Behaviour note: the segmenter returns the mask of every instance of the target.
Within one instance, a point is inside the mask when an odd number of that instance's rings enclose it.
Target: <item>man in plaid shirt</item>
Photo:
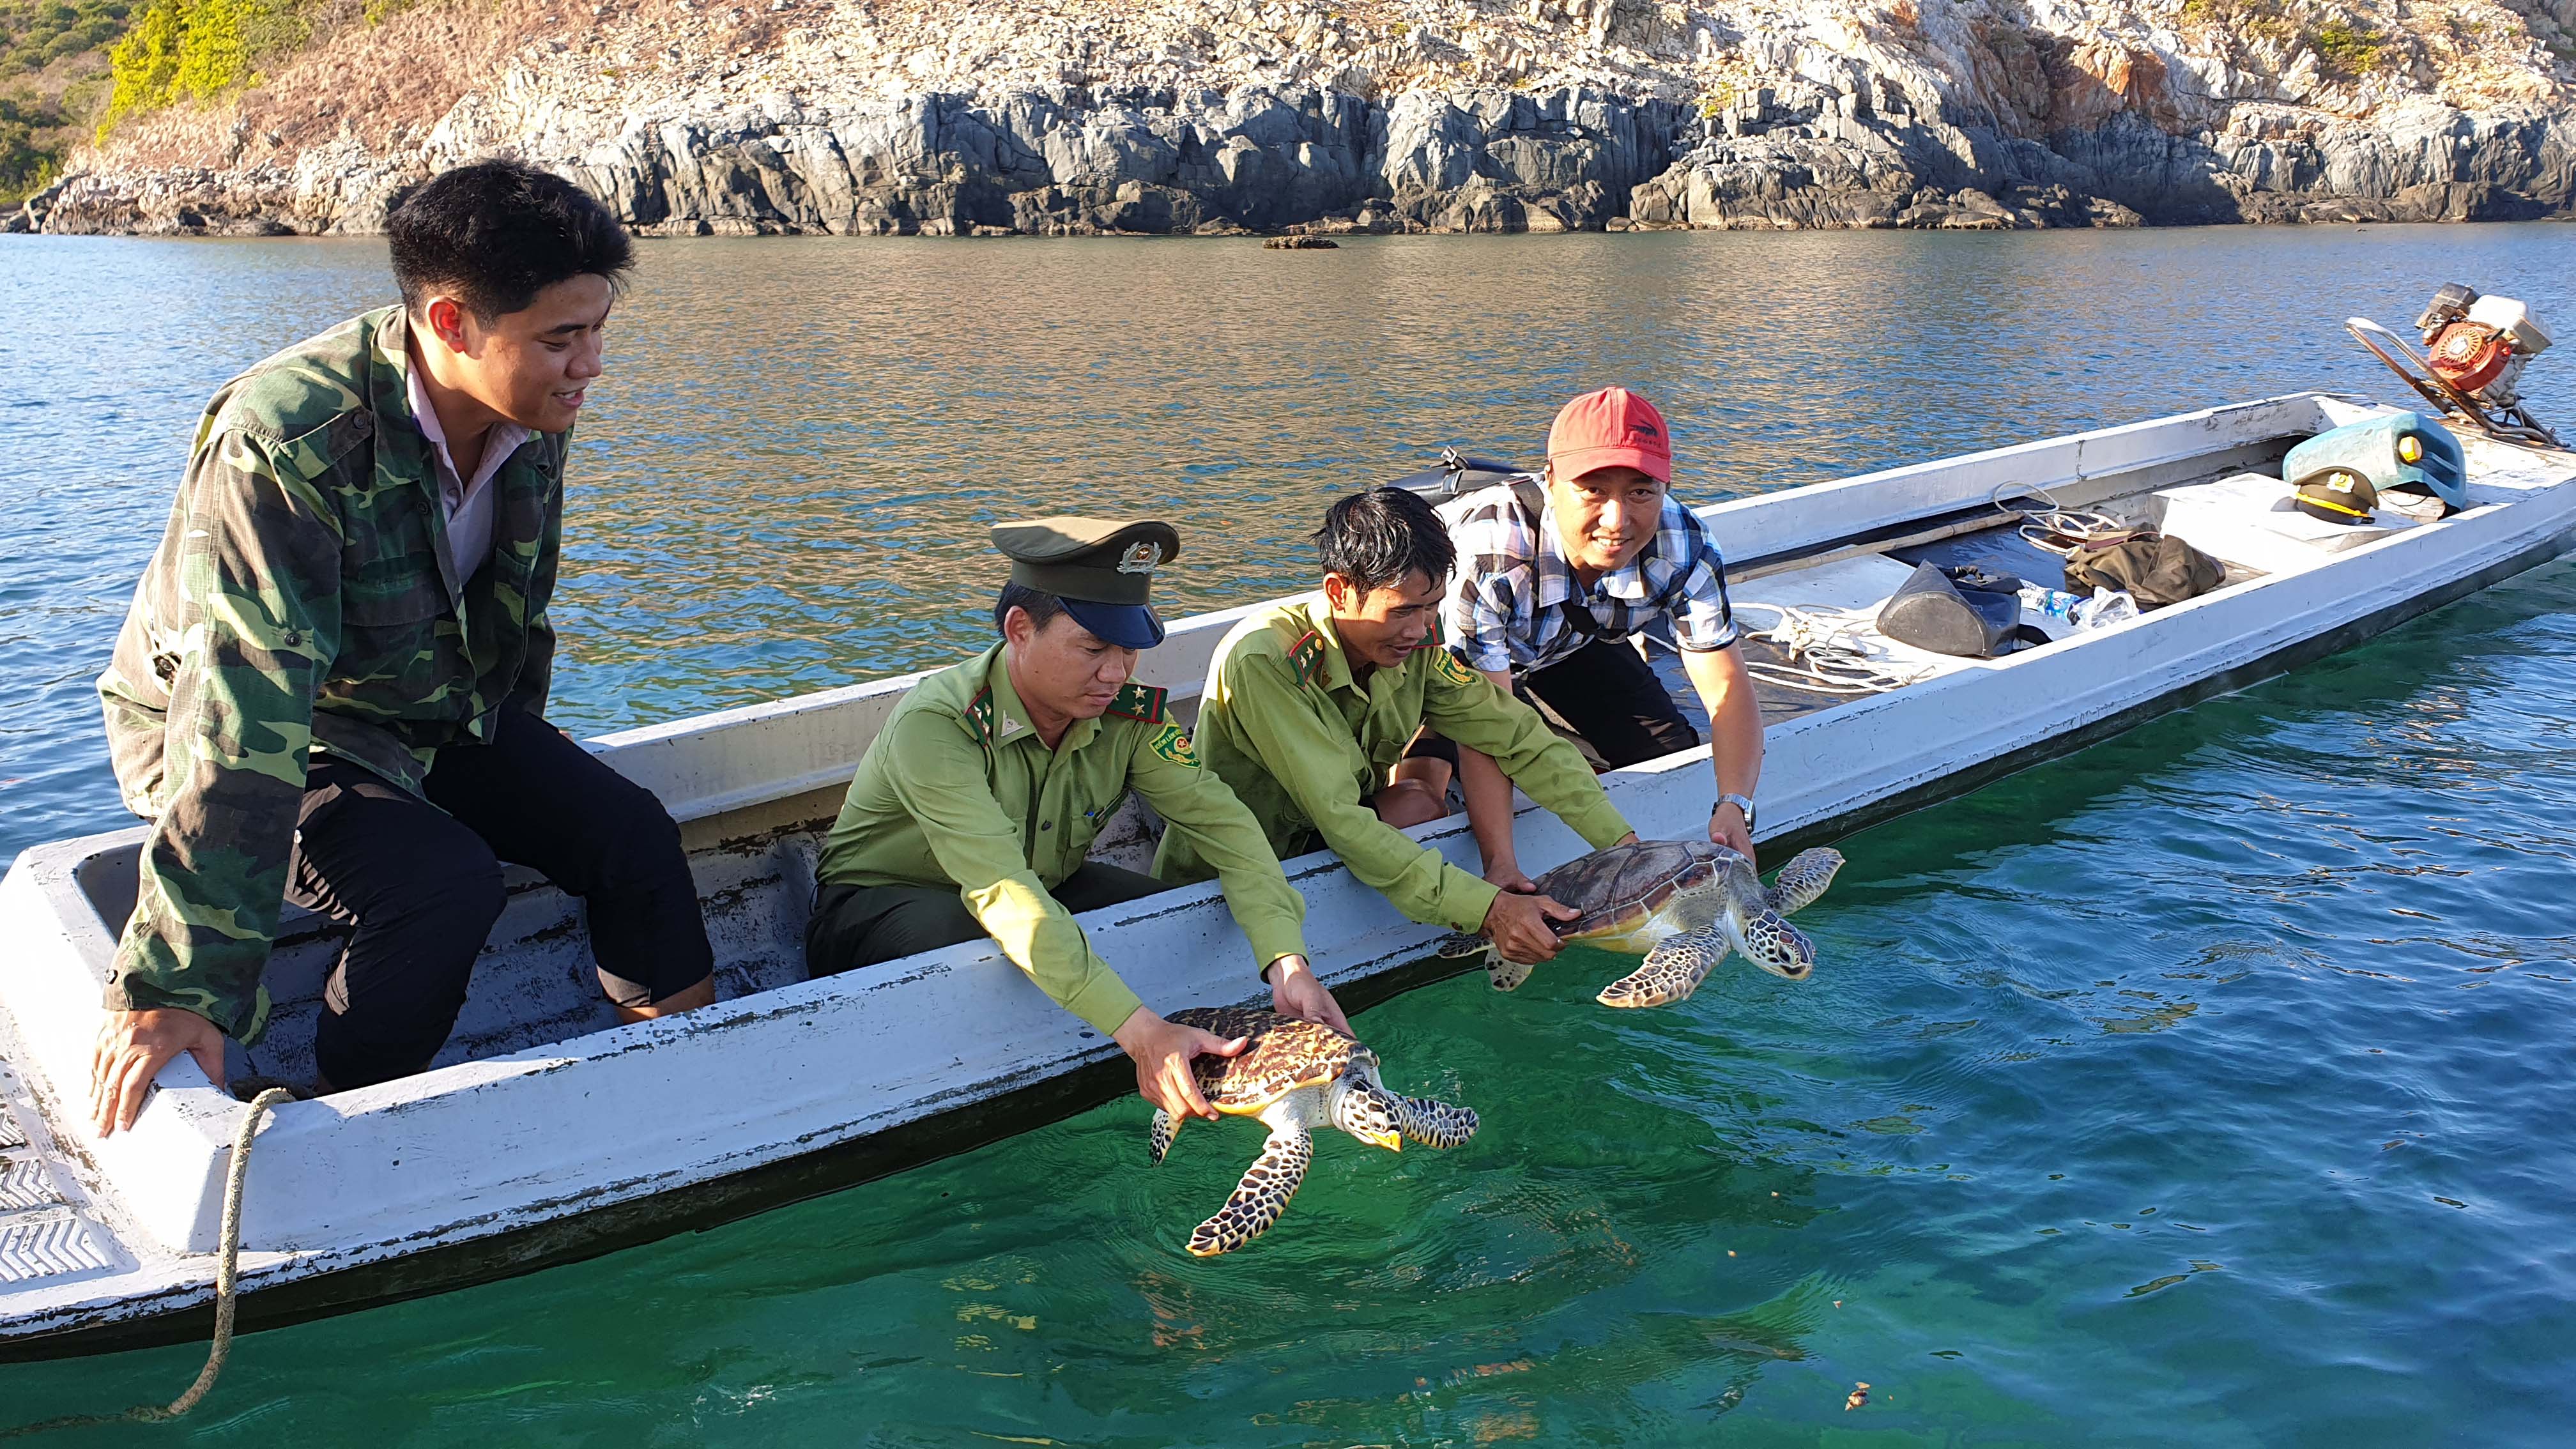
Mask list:
[[[1460,564],[1444,608],[1451,648],[1470,666],[1546,706],[1610,769],[1697,747],[1699,736],[1629,639],[1657,618],[1668,618],[1688,675],[1711,720],[1716,791],[1708,839],[1753,857],[1752,824],[1764,742],[1759,705],[1739,649],[1719,549],[1692,512],[1670,496],[1672,457],[1669,433],[1659,411],[1641,395],[1614,386],[1576,399],[1561,409],[1550,431],[1543,502],[1534,510],[1517,488],[1495,487],[1469,495],[1446,509]],[[1490,881],[1509,889],[1532,889],[1518,867],[1511,832],[1510,784],[1489,759],[1461,748],[1456,768]]]

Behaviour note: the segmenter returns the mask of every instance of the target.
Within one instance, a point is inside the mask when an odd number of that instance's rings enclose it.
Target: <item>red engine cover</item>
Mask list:
[[[2431,343],[2429,361],[2433,372],[2443,381],[2463,393],[2474,394],[2498,377],[2512,357],[2511,339],[2499,329],[2487,325],[2463,321],[2444,326]]]

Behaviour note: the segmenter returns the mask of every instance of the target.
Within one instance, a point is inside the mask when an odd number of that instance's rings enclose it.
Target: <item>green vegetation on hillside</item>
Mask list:
[[[50,103],[0,94],[0,205],[14,204],[49,184],[58,170],[60,150],[51,137],[64,127],[64,117]]]
[[[107,49],[125,30],[136,0],[0,0],[0,206],[11,205],[43,187],[59,172],[61,158],[106,91]]]
[[[301,45],[312,31],[301,0],[150,0],[111,53],[114,89],[99,127],[100,138],[124,116],[188,100],[203,101],[256,80],[258,62]]]
[[[0,81],[34,74],[52,63],[104,49],[123,33],[133,5],[127,0],[0,0]]]

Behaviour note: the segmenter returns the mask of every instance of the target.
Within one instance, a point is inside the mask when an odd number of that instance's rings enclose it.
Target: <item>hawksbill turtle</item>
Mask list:
[[[1400,1151],[1404,1138],[1438,1149],[1462,1144],[1475,1133],[1479,1121],[1474,1111],[1431,1100],[1400,1097],[1382,1086],[1376,1055],[1361,1043],[1326,1026],[1251,1008],[1194,1008],[1173,1013],[1168,1019],[1225,1038],[1248,1037],[1246,1050],[1232,1058],[1202,1055],[1194,1059],[1193,1072],[1201,1092],[1221,1114],[1258,1117],[1271,1129],[1267,1144],[1222,1208],[1195,1228],[1187,1246],[1192,1256],[1215,1256],[1245,1246],[1274,1225],[1299,1187],[1313,1157],[1313,1130],[1334,1126],[1372,1145]],[[1157,1107],[1149,1133],[1152,1162],[1161,1164],[1182,1122]]]
[[[1815,956],[1813,941],[1783,918],[1822,896],[1845,859],[1830,848],[1804,850],[1779,871],[1771,888],[1764,888],[1750,860],[1727,847],[1696,841],[1638,841],[1601,850],[1550,870],[1535,882],[1540,893],[1583,914],[1557,928],[1561,938],[1615,953],[1645,955],[1641,967],[1603,989],[1595,999],[1608,1007],[1633,1008],[1665,1005],[1687,998],[1730,950],[1740,951],[1758,967],[1794,982],[1810,975]],[[1438,949],[1452,958],[1482,951],[1495,989],[1510,992],[1527,979],[1532,967],[1506,959],[1479,937],[1450,936]]]

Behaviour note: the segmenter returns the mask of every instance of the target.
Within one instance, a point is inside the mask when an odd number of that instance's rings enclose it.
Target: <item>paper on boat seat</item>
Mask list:
[[[2387,537],[2398,530],[2415,526],[2415,521],[2390,509],[2375,510],[2370,524],[2344,525],[2316,519],[2296,509],[2292,485],[2279,478],[2248,471],[2211,482],[2158,491],[2163,531],[2227,562],[2270,573],[2295,572],[2318,565],[2335,554]]]

